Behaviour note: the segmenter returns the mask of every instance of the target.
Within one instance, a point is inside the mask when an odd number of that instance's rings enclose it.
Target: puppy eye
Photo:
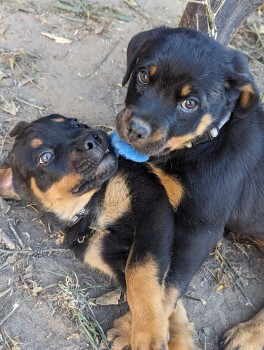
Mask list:
[[[72,126],[76,127],[80,127],[80,124],[79,124],[77,119],[75,118],[76,119],[71,119],[71,122]]]
[[[38,164],[47,164],[53,159],[54,155],[54,153],[49,151],[46,151],[42,153],[39,156],[38,160]]]
[[[186,111],[187,110],[191,111],[197,108],[198,103],[197,102],[195,99],[190,98],[185,100],[181,103],[181,105],[182,109]]]
[[[146,71],[139,71],[138,76],[139,81],[143,84],[145,84],[145,85],[149,83],[149,73]]]

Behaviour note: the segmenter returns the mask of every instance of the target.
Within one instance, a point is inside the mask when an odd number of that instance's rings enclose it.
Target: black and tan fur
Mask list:
[[[109,144],[107,134],[79,123],[75,120],[58,115],[51,115],[39,119],[31,123],[20,122],[9,135],[15,137],[14,145],[4,166],[0,169],[0,195],[11,198],[20,198],[36,202],[46,211],[55,214],[60,221],[65,235],[65,243],[74,250],[75,254],[86,263],[117,280],[126,290],[128,304],[131,312],[115,322],[114,329],[108,331],[113,350],[120,350],[132,343],[132,350],[163,350],[170,349],[178,350],[183,349],[193,350],[193,327],[188,322],[184,309],[180,301],[176,304],[178,290],[169,277],[170,261],[170,252],[173,244],[174,234],[173,208],[170,203],[177,205],[183,193],[177,193],[178,181],[170,181],[164,173],[164,182],[168,195],[158,178],[148,166],[135,163],[121,158],[117,159]],[[85,213],[81,215],[81,209],[85,209]],[[122,327],[122,332],[116,331]],[[181,330],[185,332],[183,338]],[[72,220],[75,215],[77,220]]]
[[[170,202],[174,206],[175,236],[171,267],[169,273],[172,284],[176,285],[180,294],[184,292],[189,282],[226,230],[242,233],[258,239],[264,239],[264,223],[263,219],[264,205],[264,115],[263,108],[259,103],[259,93],[242,53],[224,48],[221,44],[208,36],[192,30],[181,28],[175,29],[162,27],[137,34],[129,43],[127,53],[127,70],[122,84],[129,82],[124,108],[117,117],[116,122],[117,131],[122,138],[140,152],[150,156],[149,165],[166,189]],[[222,344],[225,350],[261,350],[264,345],[264,310],[250,321],[235,328],[225,334]]]

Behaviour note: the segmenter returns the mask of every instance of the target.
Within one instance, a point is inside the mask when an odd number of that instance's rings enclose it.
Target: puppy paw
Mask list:
[[[169,339],[169,334],[167,333],[166,337],[162,334],[152,334],[148,332],[143,332],[137,331],[135,335],[136,336],[132,336],[131,346],[132,350],[167,350],[169,349],[167,344]]]
[[[116,350],[125,350],[130,349],[131,339],[131,314],[132,313],[128,312],[127,313],[114,321],[113,328],[110,329],[107,333],[107,339],[108,341],[111,345],[111,349]]]
[[[220,345],[222,350],[262,350],[264,346],[264,323],[256,321],[257,322],[247,321],[249,322],[241,323],[227,331],[224,335],[223,340]]]
[[[189,322],[187,316],[186,312],[181,300],[178,300],[176,307],[169,320],[169,327],[170,337],[168,345],[170,350],[195,350],[194,338],[195,332],[193,323]]]

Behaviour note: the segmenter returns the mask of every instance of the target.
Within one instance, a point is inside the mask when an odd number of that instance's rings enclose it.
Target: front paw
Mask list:
[[[164,333],[153,332],[147,331],[149,332],[144,332],[137,330],[138,331],[132,333],[135,335],[132,335],[131,346],[132,350],[169,350],[168,345],[169,335],[168,331],[164,336]]]
[[[260,322],[252,322],[248,321],[250,322],[241,323],[237,325],[229,330],[224,334],[223,340],[220,345],[221,345],[221,349],[226,350],[262,350],[264,346],[264,323],[262,323],[262,327],[260,326]]]
[[[114,350],[125,350],[130,349],[131,339],[131,314],[132,313],[128,312],[126,314],[115,320],[113,327],[107,333],[107,339],[108,341],[111,345],[111,349]]]

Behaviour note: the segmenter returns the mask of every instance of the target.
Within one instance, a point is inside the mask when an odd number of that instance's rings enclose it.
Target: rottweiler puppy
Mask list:
[[[127,69],[123,81],[123,85],[129,82],[124,108],[116,118],[116,127],[120,137],[140,152],[149,156],[149,167],[160,179],[174,208],[175,230],[175,235],[170,272],[172,283],[178,286],[178,295],[183,293],[194,275],[226,230],[238,232],[264,241],[264,223],[263,219],[264,205],[264,113],[259,101],[259,92],[242,53],[235,50],[229,50],[208,36],[190,29],[162,27],[139,33],[130,40],[127,52]],[[264,345],[264,308],[250,321],[240,324],[224,334],[222,345],[225,350],[261,350]]]
[[[126,290],[129,308],[132,312],[132,319],[129,313],[116,320],[113,329],[109,331],[108,338],[112,345],[112,349],[120,350],[131,345],[133,350],[163,350],[169,349],[193,349],[193,327],[188,322],[185,311],[181,303],[176,301],[177,287],[171,282],[170,273],[171,259],[174,237],[174,213],[165,190],[158,177],[145,165],[135,163],[121,158],[117,159],[106,134],[100,130],[90,128],[74,119],[54,114],[29,123],[23,122],[18,123],[10,134],[15,140],[13,147],[0,171],[0,195],[10,198],[19,198],[39,203],[41,208],[56,215],[65,234],[65,241],[84,262],[117,280]],[[169,188],[175,186],[168,183]]]

